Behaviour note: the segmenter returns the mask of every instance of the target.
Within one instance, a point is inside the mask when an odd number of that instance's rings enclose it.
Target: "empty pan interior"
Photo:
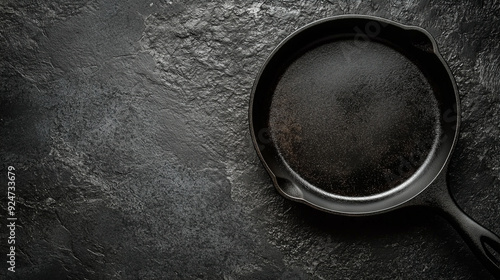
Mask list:
[[[266,63],[254,85],[250,111],[251,132],[259,154],[279,190],[290,198],[302,201],[327,211],[352,214],[382,211],[408,200],[424,189],[440,171],[445,164],[455,141],[458,122],[456,88],[449,71],[437,52],[434,41],[423,31],[395,24],[372,17],[342,17],[318,22],[296,32],[281,44]]]
[[[363,43],[352,54],[346,53],[354,44],[348,40],[337,40],[313,47],[292,62],[280,78],[274,91],[269,116],[269,129],[270,135],[284,161],[305,180],[327,192],[347,196],[368,196],[388,191],[408,179],[422,164],[431,152],[439,134],[439,114],[438,103],[433,93],[433,89],[419,69],[403,55],[387,46],[373,41]]]

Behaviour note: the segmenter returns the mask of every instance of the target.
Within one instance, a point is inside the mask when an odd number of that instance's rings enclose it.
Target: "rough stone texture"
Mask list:
[[[323,17],[351,13],[375,15],[427,29],[435,38],[456,79],[460,92],[463,122],[459,143],[451,162],[449,178],[453,194],[465,211],[495,232],[500,233],[500,43],[500,2],[476,3],[445,1],[396,2],[346,1],[138,1],[19,1],[5,0],[0,3],[0,144],[2,192],[7,188],[6,167],[13,164],[17,169],[18,232],[18,256],[15,275],[5,270],[6,238],[5,216],[6,200],[2,193],[1,212],[1,278],[26,279],[445,279],[487,279],[491,277],[482,267],[452,228],[439,217],[411,211],[402,211],[366,218],[348,218],[329,215],[286,200],[278,195],[254,152],[248,132],[247,111],[251,86],[259,68],[275,46],[296,28]]]

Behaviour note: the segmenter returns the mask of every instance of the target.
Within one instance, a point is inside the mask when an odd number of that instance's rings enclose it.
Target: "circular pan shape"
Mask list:
[[[457,89],[451,73],[438,52],[435,41],[425,30],[370,16],[346,15],[316,21],[298,30],[284,40],[272,53],[259,73],[252,90],[249,114],[251,135],[258,154],[279,192],[288,198],[302,202],[325,211],[349,215],[373,214],[389,210],[410,200],[429,186],[446,165],[457,138],[459,121]]]

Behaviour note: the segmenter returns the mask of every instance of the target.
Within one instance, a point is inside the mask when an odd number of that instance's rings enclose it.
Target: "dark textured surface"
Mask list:
[[[10,164],[17,168],[19,227],[17,231],[18,257],[14,279],[376,279],[488,279],[489,275],[476,260],[452,228],[440,218],[426,213],[404,211],[366,218],[346,218],[329,215],[286,200],[275,191],[250,142],[247,119],[248,100],[254,78],[271,49],[295,29],[316,19],[336,14],[357,13],[381,16],[401,23],[421,26],[432,34],[456,78],[462,102],[463,120],[459,143],[451,161],[449,179],[454,196],[467,213],[494,231],[500,233],[500,73],[500,4],[423,1],[413,3],[344,1],[288,1],[278,2],[208,1],[203,3],[168,1],[74,1],[45,2],[25,1],[2,1],[0,5],[0,88],[0,153],[3,173]],[[6,200],[2,199],[1,255],[7,254],[5,219]],[[6,175],[0,177],[1,190],[6,190]],[[8,275],[3,261],[0,277]]]
[[[341,50],[352,49],[354,40],[343,40],[322,45],[308,51],[291,64],[277,83],[269,113],[269,131],[286,163],[303,178],[315,186],[330,193],[347,196],[367,196],[381,193],[397,186],[413,175],[431,152],[439,127],[439,110],[431,86],[417,67],[403,55],[384,45],[373,42],[357,48],[356,55],[351,59]],[[410,160],[414,164],[402,174],[398,174],[402,162]]]

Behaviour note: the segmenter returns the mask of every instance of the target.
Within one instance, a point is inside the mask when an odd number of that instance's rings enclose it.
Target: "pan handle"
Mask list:
[[[451,223],[451,224],[458,232],[475,255],[483,264],[496,278],[500,279],[500,237],[476,222],[466,214],[460,208],[452,197],[448,189],[446,180],[443,175],[433,185],[428,188],[429,194],[421,196],[424,200],[419,202],[419,204],[433,208]]]

